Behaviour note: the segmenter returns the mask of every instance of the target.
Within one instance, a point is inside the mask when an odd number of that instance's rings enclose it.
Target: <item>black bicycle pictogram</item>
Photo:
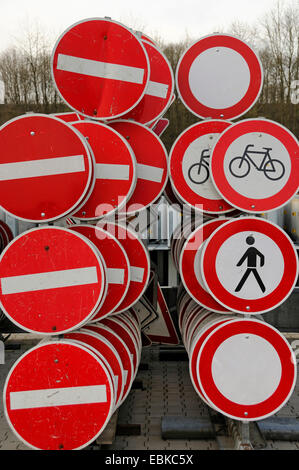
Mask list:
[[[252,166],[257,170],[263,172],[266,177],[271,180],[274,181],[280,180],[285,174],[285,166],[281,161],[277,159],[273,159],[270,154],[273,148],[263,147],[264,151],[253,150],[249,150],[250,147],[254,147],[254,144],[248,144],[246,147],[242,156],[238,156],[232,159],[229,164],[229,169],[232,175],[237,178],[243,178],[247,176],[251,170]],[[251,155],[263,155],[260,165],[257,165]]]
[[[188,176],[191,181],[195,184],[201,184],[205,183],[208,179],[210,174],[209,171],[209,163],[210,153],[209,149],[203,149],[201,153],[201,155],[199,163],[194,163],[196,164],[191,165],[188,171]]]

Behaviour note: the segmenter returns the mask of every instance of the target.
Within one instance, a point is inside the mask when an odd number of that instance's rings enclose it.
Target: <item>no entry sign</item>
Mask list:
[[[133,150],[136,160],[136,168],[137,182],[133,193],[125,205],[127,206],[119,211],[129,214],[133,214],[146,208],[160,197],[166,185],[168,176],[167,167],[167,153],[164,145],[154,132],[143,124],[125,120],[119,120],[110,124],[111,127],[125,138]]]
[[[166,57],[156,46],[145,40],[141,40],[144,46],[150,62],[150,78],[142,100],[128,113],[123,116],[124,119],[130,119],[147,125],[153,122],[158,118],[163,115],[170,104],[172,99],[174,87],[174,79],[171,65]]]
[[[197,374],[200,387],[205,397],[215,409],[234,419],[251,421],[265,418],[272,415],[282,408],[289,398],[294,388],[296,381],[296,359],[292,349],[285,338],[274,328],[268,324],[257,320],[237,319],[225,322],[216,327],[205,339],[198,354],[197,367]]]
[[[130,284],[130,269],[129,260],[124,249],[118,240],[110,233],[96,226],[81,224],[79,225],[72,225],[69,229],[86,237],[96,246],[103,257],[106,267],[106,272],[108,287],[107,293],[104,301],[89,321],[97,321],[113,312],[119,306],[126,295]]]
[[[135,188],[137,179],[136,168],[136,158],[130,146],[125,138],[114,129],[102,123],[87,121],[78,121],[71,125],[80,132],[83,137],[87,138],[95,159],[95,184],[89,197],[82,207],[72,215],[75,217],[85,220],[95,220],[101,217],[110,215],[124,206],[130,198]]]
[[[84,199],[92,183],[93,162],[86,141],[78,131],[66,122],[52,116],[41,114],[26,114],[13,119],[5,123],[0,129],[0,144],[3,152],[0,167],[0,176],[1,207],[8,213],[14,217],[37,223],[55,220],[64,216],[74,210]]]
[[[136,232],[132,229],[123,225],[110,223],[99,222],[98,225],[114,235],[119,241],[125,250],[129,260],[130,266],[130,283],[128,291],[124,299],[114,313],[119,313],[129,309],[131,307],[138,301],[143,294],[148,284],[150,273],[150,258],[147,250]]]
[[[227,222],[216,229],[207,241],[202,251],[201,264],[201,272],[207,289],[217,301],[228,309],[236,312],[253,314],[266,312],[273,309],[283,303],[290,294],[296,282],[298,274],[298,263],[297,254],[292,242],[282,229],[273,223],[257,217],[241,217]]]
[[[174,190],[183,201],[190,206],[202,211],[209,213],[224,213],[233,210],[233,207],[225,201],[215,188],[210,172],[210,157],[214,146],[222,132],[230,126],[230,122],[218,120],[209,120],[209,121],[197,123],[189,127],[178,136],[171,149],[169,159],[169,170],[170,180]]]
[[[149,60],[141,40],[130,30],[122,24],[107,18],[91,18],[79,22],[71,26],[59,37],[52,54],[52,74],[55,85],[63,100],[73,109],[86,117],[105,120],[118,117],[128,112],[139,103],[145,93],[149,78]]]
[[[95,246],[85,237],[66,228],[47,226],[29,230],[14,238],[2,253],[0,259],[0,281],[1,285],[0,298],[1,307],[7,316],[17,325],[26,331],[49,335],[59,334],[77,328],[86,323],[96,310],[103,297],[105,286],[105,275],[102,262]]]
[[[299,148],[297,139],[290,131],[280,124],[266,119],[247,119],[235,124],[221,134],[212,152],[211,161],[212,178],[218,191],[226,201],[243,211],[257,213],[274,210],[284,205],[295,195],[298,190],[299,158]]]
[[[18,438],[31,448],[43,450],[70,450],[83,448],[92,442],[103,430],[110,419],[113,408],[113,385],[107,369],[104,364],[97,355],[85,346],[64,339],[38,345],[21,356],[13,366],[8,375],[4,389],[4,404],[5,412],[9,425]]]
[[[234,119],[246,113],[254,104],[258,98],[262,88],[263,80],[263,72],[261,63],[255,52],[243,41],[230,35],[222,34],[213,34],[202,38],[191,45],[180,58],[176,71],[176,85],[178,93],[185,106],[195,115],[202,118],[227,119]]]

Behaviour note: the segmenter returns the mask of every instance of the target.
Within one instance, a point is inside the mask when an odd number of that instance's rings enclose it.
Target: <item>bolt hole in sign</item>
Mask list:
[[[234,124],[220,135],[211,155],[211,176],[217,190],[227,202],[237,208],[250,213],[260,213],[277,209],[287,203],[298,192],[299,176],[299,151],[298,140],[288,129],[276,122],[265,119],[246,119]]]
[[[140,39],[130,30],[122,24],[107,18],[89,18],[76,23],[69,27],[58,39],[52,53],[51,69],[54,83],[60,95],[69,107],[88,118],[106,120],[122,116],[136,106],[145,94],[149,79],[150,71],[149,60],[145,49]]]
[[[83,205],[77,211],[73,213],[73,217],[85,220],[96,220],[102,217],[112,215],[116,210],[120,210],[126,203],[133,193],[135,189],[137,178],[136,159],[131,147],[125,138],[119,133],[111,127],[99,122],[91,121],[80,121],[72,123],[72,126],[86,138],[92,150],[95,161],[95,183],[91,193]]]
[[[261,63],[256,53],[243,41],[230,35],[222,34],[213,34],[204,37],[192,44],[181,56],[176,69],[176,86],[179,96],[184,104],[192,113],[201,118],[226,119],[234,119],[246,113],[256,102],[262,89],[263,81],[263,72]]]
[[[248,421],[260,420],[269,417],[281,409],[289,399],[295,387],[297,374],[296,361],[295,355],[287,340],[277,330],[267,323],[254,319],[235,319],[223,322],[214,328],[204,340],[198,353],[196,368],[198,381],[200,389],[208,403],[223,414],[234,419]]]
[[[70,450],[81,449],[87,446],[99,436],[109,421],[114,408],[114,392],[112,380],[108,370],[104,363],[97,354],[87,347],[67,339],[63,339],[39,344],[22,355],[15,363],[8,374],[4,388],[4,405],[5,415],[12,430],[20,440],[33,449],[48,450]]]
[[[0,129],[1,162],[0,167],[0,189],[1,197],[0,202],[2,209],[13,217],[37,223],[53,221],[68,214],[80,205],[93,184],[93,159],[87,143],[80,133],[73,127],[60,119],[45,114],[26,114],[13,119],[5,123]]]
[[[254,314],[267,312],[281,305],[291,293],[296,283],[298,275],[298,258],[294,245],[291,240],[282,229],[273,223],[258,217],[242,217],[226,222],[216,229],[208,239],[202,251],[201,264],[201,273],[207,289],[218,302],[231,311],[242,313]]]
[[[25,331],[46,335],[56,335],[78,328],[89,320],[102,300],[106,287],[106,280],[103,264],[98,250],[85,236],[65,228],[49,226],[45,226],[26,231],[12,240],[2,253],[0,259],[0,300],[1,308],[11,321]]]
[[[223,199],[216,189],[210,174],[210,157],[214,146],[222,132],[229,127],[232,123],[221,120],[208,120],[208,121],[197,123],[189,127],[180,134],[174,143],[170,151],[169,162],[169,171],[171,184],[174,191],[182,201],[200,211],[214,214],[226,213],[235,209]]]

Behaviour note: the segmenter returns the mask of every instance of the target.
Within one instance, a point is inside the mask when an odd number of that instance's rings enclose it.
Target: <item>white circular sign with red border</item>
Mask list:
[[[157,47],[146,40],[141,39],[144,46],[150,62],[150,78],[143,97],[141,101],[128,113],[121,117],[124,119],[130,119],[145,124],[150,124],[165,113],[171,102],[174,88],[174,78],[171,66],[167,58]]]
[[[95,160],[95,184],[90,196],[80,210],[73,213],[74,217],[84,220],[96,220],[104,216],[108,216],[119,210],[125,205],[132,195],[135,189],[137,177],[136,159],[131,147],[123,136],[111,127],[99,122],[85,121],[72,122],[72,126],[76,129],[87,139],[93,153]]]
[[[210,120],[204,122],[196,123],[185,130],[178,136],[171,149],[169,157],[169,170],[170,180],[173,188],[183,202],[198,210],[203,212],[219,214],[228,212],[235,209],[225,201],[215,188],[210,172],[210,157],[214,146],[222,132],[230,126],[230,122],[218,120]]]
[[[51,221],[65,216],[77,208],[83,200],[93,183],[93,160],[88,146],[85,140],[79,132],[69,124],[52,116],[41,114],[27,114],[15,118],[5,123],[0,129],[0,144],[2,151],[0,170],[0,176],[1,208],[15,218],[38,223]]]
[[[215,312],[223,313],[227,312],[227,309],[217,302],[214,298],[207,290],[202,278],[201,269],[201,259],[202,249],[205,242],[218,227],[230,220],[226,218],[217,218],[216,220],[212,220],[205,223],[194,230],[187,239],[184,245],[180,256],[179,267],[180,276],[186,290],[193,299],[202,306]]]
[[[238,38],[225,34],[214,34],[204,37],[192,44],[181,56],[176,69],[176,85],[178,93],[183,103],[192,113],[201,118],[224,119],[234,119],[246,113],[254,104],[257,100],[261,91],[263,83],[263,72],[262,65],[257,55],[250,46]]]
[[[164,145],[157,135],[150,129],[143,124],[131,121],[122,120],[118,120],[110,123],[110,127],[117,133],[121,134],[131,147],[136,159],[136,170],[137,182],[132,195],[126,202],[126,206],[119,210],[120,213],[125,212],[128,214],[133,214],[146,208],[160,197],[164,190],[168,179],[167,160],[167,152]]]
[[[207,401],[223,414],[234,419],[249,421],[263,419],[274,414],[282,408],[291,396],[296,383],[296,359],[291,347],[281,333],[270,325],[258,320],[239,319],[237,320],[230,320],[217,326],[205,339],[198,354],[196,367],[199,386]]]
[[[47,450],[72,450],[84,448],[99,436],[109,421],[113,410],[113,385],[107,368],[97,355],[88,348],[68,340],[60,340],[40,344],[29,350],[18,359],[11,369],[7,377],[4,388],[4,405],[5,415],[12,430],[22,442],[34,449]]]
[[[119,117],[128,112],[137,105],[144,95],[148,84],[150,72],[149,60],[145,49],[140,39],[127,27],[117,22],[107,18],[89,18],[76,23],[69,27],[58,39],[52,53],[51,71],[54,83],[60,95],[69,107],[88,118],[105,120]]]
[[[214,231],[203,248],[201,260],[201,273],[207,289],[218,303],[235,312],[253,314],[266,312],[275,308],[282,304],[291,293],[295,285],[298,275],[298,260],[295,248],[291,240],[281,228],[273,223],[258,217],[241,217],[227,222]]]
[[[219,138],[212,152],[211,159],[211,168],[212,178],[215,186],[224,199],[235,207],[246,212],[258,213],[275,210],[284,205],[298,192],[299,157],[299,148],[297,139],[288,129],[276,122],[264,119],[248,119],[239,122],[224,131]]]
[[[96,247],[85,237],[80,234],[65,228],[55,226],[44,226],[26,231],[12,240],[2,253],[0,259],[0,299],[1,307],[10,320],[24,330],[45,335],[55,335],[78,328],[90,319],[103,298],[106,284],[104,268],[99,254]]]

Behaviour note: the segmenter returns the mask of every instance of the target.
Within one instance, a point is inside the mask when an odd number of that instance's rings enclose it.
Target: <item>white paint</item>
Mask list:
[[[223,109],[228,108],[236,104],[243,98],[247,91],[250,83],[250,70],[244,58],[237,52],[232,49],[225,47],[213,47],[204,51],[195,59],[190,68],[189,75],[189,86],[195,98],[204,105],[216,109]]]
[[[116,268],[107,268],[106,272],[107,276],[107,280],[109,284],[124,284],[124,269]]]
[[[185,180],[190,189],[198,195],[207,199],[218,200],[222,199],[222,198],[216,189],[210,175],[209,165],[210,157],[213,148],[220,134],[216,133],[211,133],[199,137],[193,141],[191,143],[187,148],[182,159],[182,172]],[[209,176],[206,182],[197,184],[192,181],[189,176],[189,170],[192,166],[200,163],[202,153],[205,149],[204,156],[208,155],[202,165],[208,168],[201,167],[201,173],[205,176],[208,169]],[[193,167],[192,172],[196,173],[199,167]],[[202,179],[201,175],[199,175],[199,181]]]
[[[143,280],[144,272],[144,268],[140,267],[132,266],[131,265],[130,270],[131,281],[136,282],[137,282],[141,283]]]
[[[37,408],[40,407],[53,407],[69,405],[78,405],[96,403],[103,403],[107,402],[107,394],[105,385],[94,385],[92,386],[84,386],[60,388],[56,388],[33,390],[14,392],[10,392],[10,406],[12,410]]]
[[[224,170],[227,180],[234,190],[246,197],[254,199],[261,199],[271,197],[281,191],[286,184],[290,176],[291,170],[291,160],[288,151],[280,141],[271,135],[261,132],[245,134],[234,140],[228,148],[226,152],[223,165]],[[248,175],[240,178],[233,175],[230,169],[230,162],[237,157],[242,157],[248,144],[254,144],[247,151],[258,151],[265,152],[264,147],[271,148],[270,155],[272,159],[281,161],[285,168],[285,172],[282,178],[276,181],[271,180],[266,176],[264,171],[256,169],[251,161],[245,157],[249,164],[243,163],[243,167],[250,168]],[[254,161],[258,168],[262,166],[263,155],[249,154],[250,158]],[[232,164],[232,171],[238,175],[238,166],[242,160],[235,160],[236,164]],[[279,163],[275,163],[278,172],[282,168]],[[271,177],[275,173],[267,173]]]
[[[269,237],[259,232],[250,231],[244,231],[230,236],[220,247],[216,257],[216,270],[219,280],[225,289],[232,294],[242,299],[259,299],[265,297],[275,290],[280,283],[284,274],[284,260],[280,249],[276,243]],[[265,262],[264,266],[260,266],[260,257],[257,258],[257,271],[266,289],[263,294],[253,274],[250,274],[242,288],[239,292],[235,292],[236,288],[247,269],[247,259],[241,266],[237,267],[237,264],[249,247],[245,240],[249,236],[255,237],[255,243],[250,247],[254,247],[263,254],[265,258]]]
[[[140,68],[98,61],[62,54],[58,54],[57,65],[57,69],[69,72],[101,78],[117,80],[123,81],[131,83],[142,84],[144,79],[144,69]]]
[[[161,183],[163,177],[164,169],[148,165],[138,163],[137,166],[137,178],[145,180],[154,182]]]
[[[222,342],[214,354],[212,362],[212,375],[216,386],[221,393],[228,399],[238,404],[245,405],[254,405],[262,402],[269,398],[276,390],[280,382],[282,369],[280,359],[274,347],[265,339],[257,335],[244,333],[235,335]]]
[[[84,159],[84,155],[76,155],[72,156],[49,158],[34,160],[0,164],[0,181],[12,180],[35,177],[49,176],[81,172],[85,171]]]
[[[102,179],[123,180],[129,180],[130,169],[130,165],[114,164],[110,164],[97,163],[95,172],[96,174],[96,179]]]
[[[49,289],[54,289],[63,287],[78,286],[89,284],[94,284],[98,283],[97,269],[95,266],[80,268],[47,272],[7,277],[1,279],[1,283],[2,295],[13,294],[18,293],[35,291]]]
[[[160,82],[149,81],[145,94],[148,95],[164,99],[167,97],[168,89],[169,88],[167,84],[159,83]]]

